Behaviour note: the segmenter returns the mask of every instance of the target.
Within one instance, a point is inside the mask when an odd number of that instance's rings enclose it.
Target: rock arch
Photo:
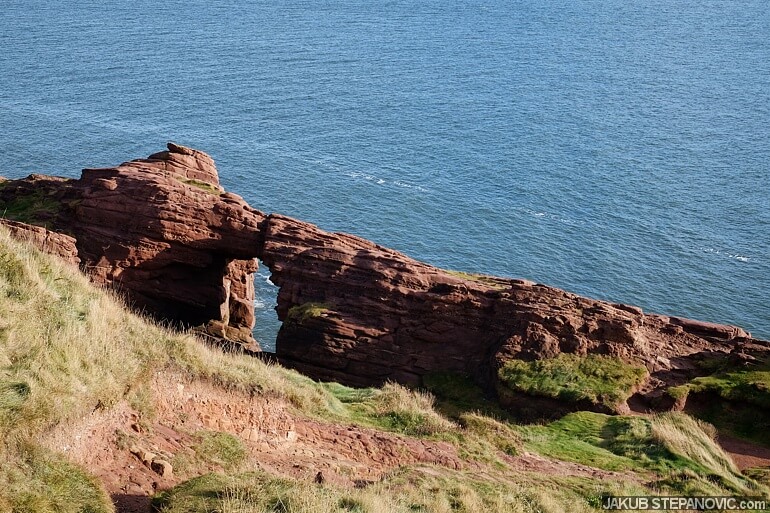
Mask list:
[[[418,385],[426,374],[444,371],[464,374],[493,389],[499,364],[511,358],[528,360],[552,357],[564,352],[582,355],[596,352],[643,364],[659,377],[687,366],[688,359],[706,352],[733,352],[754,340],[740,328],[644,313],[635,307],[594,300],[533,282],[442,270],[353,235],[326,232],[309,223],[276,214],[267,215],[249,206],[239,195],[223,191],[212,158],[202,152],[170,143],[165,151],[111,168],[84,170],[78,181],[34,175],[22,180],[0,182],[0,211],[14,212],[17,222],[3,221],[13,232],[25,234],[80,266],[98,283],[119,287],[137,307],[186,325],[204,325],[210,334],[256,350],[251,330],[254,324],[254,275],[259,257],[270,270],[272,280],[278,287],[277,312],[282,324],[276,342],[277,359],[313,377],[355,385],[377,385],[389,380]],[[32,222],[45,227],[33,227],[17,221]],[[23,205],[36,206],[24,213]]]

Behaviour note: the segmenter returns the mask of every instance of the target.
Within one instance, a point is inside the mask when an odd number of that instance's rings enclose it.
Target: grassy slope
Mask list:
[[[525,448],[554,458],[586,464],[606,470],[619,471],[649,472],[658,477],[652,488],[660,491],[693,492],[711,494],[723,489],[732,493],[751,493],[756,485],[740,476],[735,466],[713,441],[715,433],[710,426],[680,413],[668,413],[650,417],[609,416],[590,412],[577,412],[545,426],[519,426],[519,431],[523,437]]]
[[[47,224],[44,220],[49,219],[58,212],[60,205],[58,201],[42,192],[38,191],[34,191],[26,194],[18,194],[10,201],[4,203],[0,208],[0,216],[12,220],[43,225]],[[11,182],[0,180],[0,188],[6,187]]]
[[[642,472],[656,482],[653,491],[705,490],[723,493],[758,493],[757,485],[737,473],[701,426],[683,415],[640,420],[580,413],[546,426],[518,426],[486,416],[496,411],[485,402],[478,413],[472,411],[481,395],[467,392],[470,385],[461,381],[464,396],[454,400],[450,377],[443,377],[441,405],[453,405],[452,421],[435,411],[432,396],[391,384],[381,389],[355,390],[335,384],[319,384],[299,374],[248,357],[229,355],[205,346],[191,336],[171,332],[128,313],[114,297],[93,288],[85,278],[57,261],[9,239],[5,232],[0,232],[0,453],[0,512],[112,512],[112,505],[98,482],[57,454],[42,449],[36,440],[53,426],[96,409],[108,409],[142,389],[156,372],[170,368],[216,384],[284,398],[298,414],[454,443],[462,456],[483,466],[483,472],[463,472],[430,466],[395,469],[380,482],[361,490],[300,483],[261,473],[236,473],[244,450],[238,439],[222,433],[198,433],[195,451],[203,461],[217,461],[234,472],[229,475],[205,475],[183,484],[158,499],[163,512],[352,511],[542,511],[589,510],[602,492],[643,493],[642,485],[512,471],[505,459],[523,448],[566,460],[587,462],[601,468],[618,468]]]
[[[330,415],[343,408],[337,399],[307,378],[244,356],[226,355],[203,345],[191,336],[171,332],[127,312],[117,299],[92,287],[86,278],[55,260],[11,240],[4,231],[0,234],[0,407],[0,511],[111,511],[111,505],[99,488],[82,478],[82,472],[69,468],[59,455],[47,454],[35,446],[36,437],[58,423],[79,417],[95,409],[108,409],[132,390],[141,390],[155,372],[171,367],[220,385],[281,396],[299,409],[326,412]],[[91,493],[92,506],[84,507],[72,494],[82,498]],[[87,493],[79,490],[84,487],[92,491]]]
[[[529,394],[554,398],[567,402],[587,401],[594,404],[602,404],[611,408],[627,400],[631,396],[633,389],[646,377],[646,370],[642,367],[630,365],[617,358],[601,355],[589,355],[583,356],[563,353],[552,359],[531,361],[510,360],[499,371],[500,381],[512,390]]]
[[[725,366],[715,369],[711,375],[696,378],[681,386],[669,388],[668,392],[672,397],[681,399],[686,397],[695,398],[694,414],[718,427],[722,431],[770,447],[770,361],[759,361],[748,367],[738,366]]]

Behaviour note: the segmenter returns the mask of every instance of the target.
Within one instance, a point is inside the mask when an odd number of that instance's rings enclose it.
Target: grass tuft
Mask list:
[[[512,390],[529,394],[553,398],[568,402],[588,401],[594,404],[601,404],[612,408],[625,401],[631,396],[635,387],[643,381],[647,374],[646,369],[625,363],[619,358],[593,354],[582,356],[563,353],[554,358],[532,361],[510,360],[499,370],[498,375],[502,383]]]
[[[242,463],[246,457],[247,451],[241,439],[228,433],[204,431],[196,434],[197,442],[194,447],[196,452],[204,461],[218,465],[226,469],[231,469]]]
[[[238,437],[228,433],[214,431],[202,430],[193,434],[193,443],[190,450],[176,452],[171,461],[175,474],[192,477],[200,473],[202,469],[220,469],[226,472],[236,471],[243,466],[247,458],[248,451],[243,441]]]
[[[297,324],[301,325],[311,319],[325,315],[331,308],[330,304],[323,303],[309,302],[291,307],[288,311],[285,322],[291,324]]]
[[[770,409],[770,363],[764,362],[763,369],[755,370],[741,370],[719,373],[709,376],[695,378],[687,384],[679,387],[673,387],[668,390],[669,394],[676,398],[690,393],[711,392],[728,401],[740,401],[764,409]]]
[[[191,186],[195,187],[204,191],[210,194],[220,196],[218,195],[224,194],[222,190],[216,186],[210,183],[201,180],[195,179],[178,178],[181,182]]]
[[[433,407],[435,399],[430,393],[418,390],[412,390],[395,383],[387,383],[380,389],[370,388],[356,389],[335,383],[324,383],[323,387],[336,397],[340,402],[340,407],[330,419],[348,422],[352,421],[360,425],[417,437],[432,436],[456,429],[456,425],[437,412]]]
[[[374,405],[374,416],[382,423],[383,427],[409,435],[422,436],[433,435],[454,429],[456,426],[436,412],[433,408],[434,398],[430,393],[416,390],[410,390],[401,385],[387,382],[373,399]]]

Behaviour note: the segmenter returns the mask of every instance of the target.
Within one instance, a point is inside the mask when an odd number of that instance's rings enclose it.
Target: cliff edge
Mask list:
[[[204,326],[211,335],[257,349],[251,333],[254,323],[254,275],[259,257],[270,270],[272,281],[279,287],[277,312],[282,324],[275,346],[278,360],[314,378],[359,386],[379,385],[388,381],[419,385],[439,372],[468,376],[513,409],[521,409],[521,394],[542,399],[541,409],[557,408],[552,398],[571,408],[623,413],[633,406],[643,409],[679,408],[669,390],[705,373],[713,361],[729,361],[746,367],[767,359],[769,345],[737,327],[645,313],[639,308],[581,297],[559,289],[527,281],[442,270],[353,235],[326,232],[309,223],[252,209],[240,196],[222,190],[213,160],[204,152],[169,143],[168,150],[112,168],[84,170],[78,181],[31,174],[27,179],[0,182],[0,209],[6,213],[0,223],[86,271],[94,282],[123,290],[135,307],[186,326]],[[548,373],[585,375],[587,382],[598,379],[623,388],[621,395],[582,390],[581,384],[555,383],[571,394],[545,392],[536,386],[524,386],[531,362],[554,361]]]

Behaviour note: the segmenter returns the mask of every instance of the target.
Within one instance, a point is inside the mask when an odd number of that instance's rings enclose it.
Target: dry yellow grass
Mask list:
[[[426,392],[417,390],[410,390],[401,385],[394,383],[386,383],[373,399],[375,415],[390,421],[393,427],[398,427],[399,431],[414,435],[432,435],[456,429],[456,425],[437,413],[433,408],[435,399],[432,395]]]
[[[173,332],[128,312],[120,299],[109,293],[95,289],[86,278],[58,261],[31,249],[0,232],[0,309],[3,313],[0,322],[0,433],[7,435],[19,426],[28,434],[38,432],[46,427],[95,409],[109,407],[121,399],[129,389],[134,389],[146,381],[152,373],[169,366],[185,371],[192,377],[210,380],[220,386],[281,396],[300,409],[311,411],[340,409],[338,401],[328,392],[308,378],[250,357],[228,354],[200,343],[194,336]]]
[[[114,294],[94,288],[85,277],[59,261],[11,238],[4,230],[0,231],[0,442],[0,512],[10,503],[9,509],[42,513],[49,511],[69,511],[67,504],[74,504],[72,493],[99,498],[93,511],[112,511],[112,506],[96,483],[56,455],[45,452],[36,445],[37,436],[53,426],[82,416],[96,409],[109,409],[129,394],[133,396],[145,386],[153,374],[163,369],[174,368],[222,386],[282,397],[299,409],[309,412],[334,412],[343,409],[338,401],[323,388],[303,376],[249,357],[227,354],[203,344],[192,336],[173,332],[129,312]]]
[[[719,480],[723,486],[734,491],[750,495],[757,492],[757,487],[749,487],[746,480],[740,478],[740,472],[734,463],[725,453],[715,440],[716,432],[712,425],[693,418],[681,413],[672,412],[657,415],[652,418],[651,425],[652,439],[673,453],[700,465],[711,473],[711,480]]]
[[[210,474],[190,481],[169,492],[159,503],[161,513],[217,511],[224,513],[259,513],[279,511],[286,513],[336,512],[383,513],[408,513],[417,511],[428,513],[532,513],[536,512],[575,513],[593,511],[591,505],[567,486],[560,489],[554,484],[536,486],[526,477],[517,478],[501,474],[482,476],[435,467],[419,466],[398,469],[379,482],[362,489],[346,489],[333,486],[322,486],[272,477],[262,472],[254,472],[235,475]],[[630,492],[629,488],[613,488],[623,492]]]
[[[442,512],[457,511],[563,511],[578,512],[591,509],[586,499],[591,482],[559,476],[513,474],[501,462],[501,455],[514,455],[522,443],[512,425],[469,412],[459,417],[461,428],[433,410],[433,396],[390,383],[379,390],[354,390],[338,385],[321,385],[293,371],[246,356],[229,354],[205,345],[192,335],[176,333],[129,312],[115,295],[92,287],[86,278],[60,262],[8,237],[0,228],[0,512],[29,513],[109,513],[114,509],[100,484],[89,474],[37,443],[48,430],[99,409],[107,410],[125,400],[151,413],[153,396],[143,392],[157,373],[171,370],[224,388],[278,397],[295,407],[296,414],[356,423],[409,435],[437,437],[454,443],[468,459],[488,465],[483,475],[436,469],[402,469],[360,491],[283,480],[267,475],[207,476],[180,486],[166,511],[220,511],[230,513],[249,513],[261,511],[358,511],[372,513],[412,511]],[[655,441],[722,478],[727,489],[752,492],[702,427],[687,416],[657,416],[652,423]],[[212,487],[217,503],[192,507],[195,486]],[[263,503],[267,495],[281,501],[281,505]]]
[[[36,441],[51,427],[66,423],[98,409],[108,409],[125,399],[150,412],[153,398],[142,394],[154,374],[166,370],[182,371],[192,379],[204,379],[220,387],[282,398],[304,415],[351,421],[358,417],[328,389],[295,372],[243,355],[234,355],[206,345],[193,336],[174,332],[128,311],[117,295],[92,287],[87,278],[56,259],[11,238],[4,230],[0,230],[0,413],[0,510],[45,512],[69,510],[67,504],[78,504],[72,494],[93,498],[92,511],[112,511],[112,507],[98,483],[60,457],[39,447]],[[367,424],[377,423],[383,415],[394,430],[429,434],[455,427],[432,409],[432,397],[392,383],[374,395]]]

